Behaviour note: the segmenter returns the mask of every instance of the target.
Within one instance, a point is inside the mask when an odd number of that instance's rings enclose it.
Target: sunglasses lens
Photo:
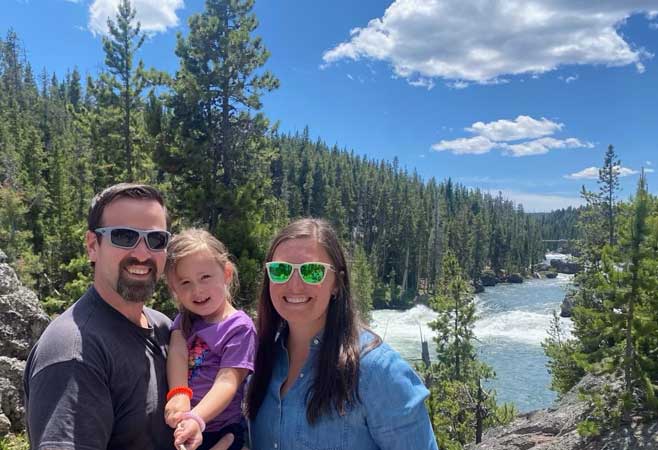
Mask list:
[[[283,283],[287,281],[290,277],[293,269],[291,265],[287,263],[277,262],[271,262],[267,264],[268,274],[271,281],[275,283]]]
[[[300,270],[301,277],[303,281],[309,284],[318,284],[322,282],[324,278],[326,269],[324,265],[312,263],[306,263],[301,265]]]
[[[152,231],[147,233],[147,239],[148,247],[152,250],[163,250],[166,248],[168,241],[168,234],[162,231]]]
[[[110,235],[112,244],[119,247],[128,248],[133,248],[137,242],[139,238],[139,233],[134,230],[122,228],[117,228],[112,230]]]

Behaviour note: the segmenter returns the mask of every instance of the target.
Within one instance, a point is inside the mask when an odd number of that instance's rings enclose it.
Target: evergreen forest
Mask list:
[[[278,87],[278,79],[265,69],[269,51],[256,35],[257,21],[250,1],[212,1],[206,3],[206,11],[191,18],[189,36],[179,35],[175,52],[180,64],[174,75],[144,66],[138,55],[145,39],[130,3],[124,0],[115,19],[109,21],[109,35],[103,39],[104,66],[100,74],[81,74],[75,66],[60,79],[43,68],[36,72],[27,59],[19,36],[10,30],[0,42],[0,245],[26,284],[35,289],[51,314],[59,313],[80,296],[90,281],[90,272],[82,246],[87,210],[92,195],[121,180],[154,184],[166,194],[174,231],[190,225],[207,228],[227,244],[240,269],[240,306],[248,308],[254,301],[266,247],[273,232],[294,217],[311,216],[328,218],[338,230],[349,252],[360,287],[358,294],[364,313],[371,307],[405,308],[435,292],[444,253],[451,251],[470,280],[478,280],[482,270],[526,274],[543,256],[542,223],[509,200],[446,180],[426,179],[392,161],[373,159],[310,137],[309,128],[293,133],[281,133],[261,111],[263,94]],[[155,301],[161,309],[173,313],[173,306],[163,289]]]
[[[433,325],[439,360],[419,370],[431,391],[428,407],[440,448],[457,449],[480,438],[485,427],[509,422],[517,413],[511,405],[496,405],[495,394],[484,391],[481,382],[494,376],[492,369],[477,361],[473,330],[475,319],[474,295],[483,273],[531,275],[548,248],[544,240],[573,242],[583,270],[576,278],[573,334],[565,333],[557,319],[545,344],[554,389],[563,394],[587,373],[622,377],[624,387],[618,394],[588,393],[600,413],[581,424],[583,434],[597,435],[603,427],[639,416],[655,417],[658,406],[658,203],[641,178],[634,196],[627,203],[618,200],[618,159],[611,145],[599,175],[599,192],[581,191],[586,206],[540,214],[527,214],[520,205],[495,194],[472,189],[450,180],[424,179],[398,162],[381,160],[313,138],[309,129],[280,133],[275,120],[262,112],[267,93],[278,88],[278,78],[267,70],[268,50],[258,35],[252,0],[206,0],[204,12],[191,16],[188,35],[178,34],[175,54],[179,64],[174,74],[144,65],[139,56],[145,38],[129,0],[122,0],[116,17],[108,21],[109,34],[102,39],[105,60],[99,73],[82,73],[74,66],[61,78],[44,68],[33,69],[19,35],[10,29],[0,40],[0,247],[25,284],[35,290],[50,315],[61,313],[85,291],[93,279],[83,245],[88,206],[93,195],[111,184],[127,181],[154,184],[166,194],[173,232],[192,225],[208,229],[228,246],[240,271],[239,307],[253,311],[269,238],[291,219],[306,216],[326,218],[336,227],[349,253],[355,296],[364,319],[373,308],[408,308],[421,301],[439,313]],[[176,308],[162,285],[153,302],[156,308],[172,316]]]
[[[658,416],[658,281],[658,199],[649,192],[644,170],[641,175],[634,193],[628,201],[620,201],[620,160],[611,144],[607,149],[598,179],[599,189],[595,191],[581,190],[581,196],[587,203],[579,212],[576,225],[578,258],[582,271],[575,276],[573,291],[573,331],[568,334],[556,316],[543,347],[549,359],[548,367],[552,377],[552,388],[560,395],[564,394],[587,374],[606,379],[602,388],[594,388],[581,393],[593,407],[593,413],[579,424],[580,435],[596,437],[621,425],[631,425],[646,421],[655,421]]]

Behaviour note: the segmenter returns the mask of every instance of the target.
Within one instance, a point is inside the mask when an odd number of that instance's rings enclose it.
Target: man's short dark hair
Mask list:
[[[143,200],[155,200],[164,208],[167,218],[167,227],[169,222],[163,196],[156,188],[148,185],[128,183],[119,183],[107,188],[97,195],[92,199],[88,215],[88,230],[92,231],[103,226],[101,222],[104,210],[112,201],[122,198],[127,198]]]

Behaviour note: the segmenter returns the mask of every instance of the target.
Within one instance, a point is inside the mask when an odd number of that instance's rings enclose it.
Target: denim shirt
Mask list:
[[[282,399],[280,390],[288,375],[288,354],[283,336],[276,341],[273,350],[276,354],[271,381],[257,416],[250,427],[252,450],[421,450],[438,450],[424,402],[429,393],[418,376],[397,352],[384,343],[371,350],[361,357],[359,386],[358,390],[360,401],[347,408],[345,415],[339,416],[334,410],[330,416],[323,415],[311,426],[306,419],[306,395],[314,377],[313,368],[321,346],[321,337],[317,336],[312,340],[308,357],[297,379]],[[371,333],[363,332],[360,339],[362,348],[373,338]]]

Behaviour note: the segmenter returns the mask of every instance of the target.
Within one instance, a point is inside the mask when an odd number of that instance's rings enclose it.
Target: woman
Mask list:
[[[247,398],[247,415],[251,422],[252,449],[301,450],[410,450],[438,449],[423,400],[429,395],[421,380],[401,357],[358,321],[350,291],[349,276],[345,257],[334,230],[324,220],[302,219],[290,224],[277,235],[270,246],[258,309],[258,347],[255,366]]]

